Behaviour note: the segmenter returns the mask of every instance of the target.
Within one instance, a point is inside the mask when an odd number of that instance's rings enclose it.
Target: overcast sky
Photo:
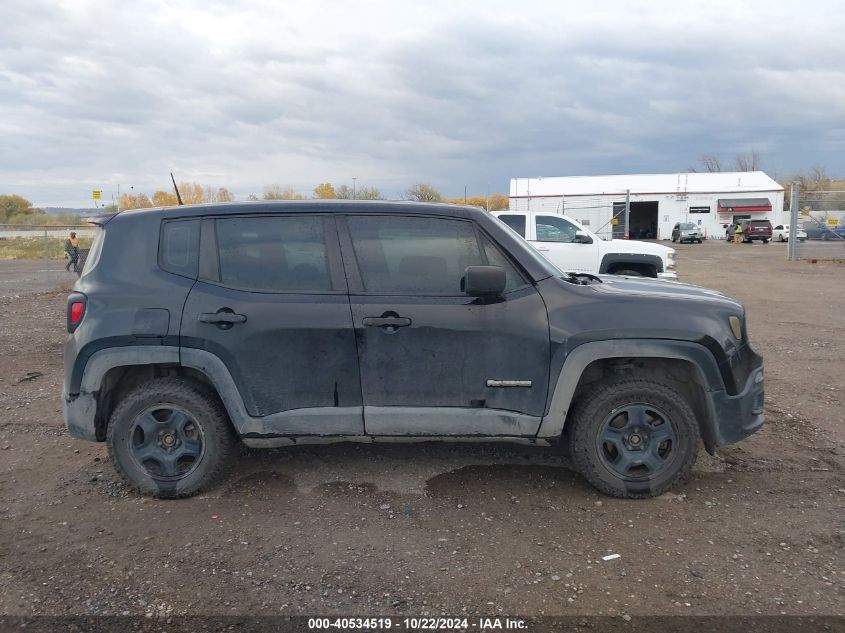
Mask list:
[[[705,153],[731,157],[755,148],[762,155],[765,169],[777,177],[820,163],[833,175],[845,175],[845,4],[840,0],[769,1],[517,2],[326,2],[230,1],[119,2],[2,0],[0,12],[0,193],[19,193],[41,206],[90,206],[90,190],[102,189],[107,198],[119,185],[149,192],[168,186],[168,176],[229,188],[241,199],[275,182],[309,194],[316,183],[374,185],[393,198],[414,181],[428,181],[448,195],[507,190],[510,177],[683,171]]]

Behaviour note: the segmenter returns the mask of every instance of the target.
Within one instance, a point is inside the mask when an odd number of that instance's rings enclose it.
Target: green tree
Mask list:
[[[0,195],[0,223],[8,222],[15,216],[21,217],[30,215],[36,212],[30,201],[16,194],[10,195]]]
[[[441,202],[443,198],[440,192],[434,187],[427,183],[414,183],[405,193],[406,199],[422,202]]]

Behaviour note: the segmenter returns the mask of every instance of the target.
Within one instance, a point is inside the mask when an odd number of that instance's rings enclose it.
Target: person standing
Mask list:
[[[66,266],[66,271],[69,271],[71,266],[73,266],[73,272],[78,274],[79,246],[79,242],[75,232],[71,232],[69,238],[66,240],[64,249],[69,261]]]
[[[742,241],[742,226],[738,222],[735,227],[734,234],[734,243],[739,245]]]

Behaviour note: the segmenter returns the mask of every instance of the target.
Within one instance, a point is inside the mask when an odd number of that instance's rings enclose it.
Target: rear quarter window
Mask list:
[[[98,264],[102,250],[105,236],[105,231],[102,227],[97,227],[91,247],[85,258],[82,271],[80,276],[84,276],[93,270]]]
[[[159,249],[159,266],[164,270],[182,276],[193,278],[197,278],[199,230],[199,219],[166,221],[162,225]]]

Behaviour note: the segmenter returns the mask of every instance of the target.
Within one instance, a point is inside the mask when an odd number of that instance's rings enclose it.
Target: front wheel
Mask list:
[[[575,465],[588,481],[600,491],[610,496],[626,498],[642,498],[660,495],[688,476],[696,459],[699,439],[698,423],[694,413],[681,394],[664,384],[646,379],[612,378],[597,383],[579,398],[569,418],[571,450]]]
[[[165,498],[185,497],[194,494],[211,483],[222,471],[233,443],[233,436],[226,412],[214,393],[200,384],[180,378],[156,378],[137,386],[123,397],[111,416],[107,436],[108,449],[112,462],[128,484],[144,494]]]

